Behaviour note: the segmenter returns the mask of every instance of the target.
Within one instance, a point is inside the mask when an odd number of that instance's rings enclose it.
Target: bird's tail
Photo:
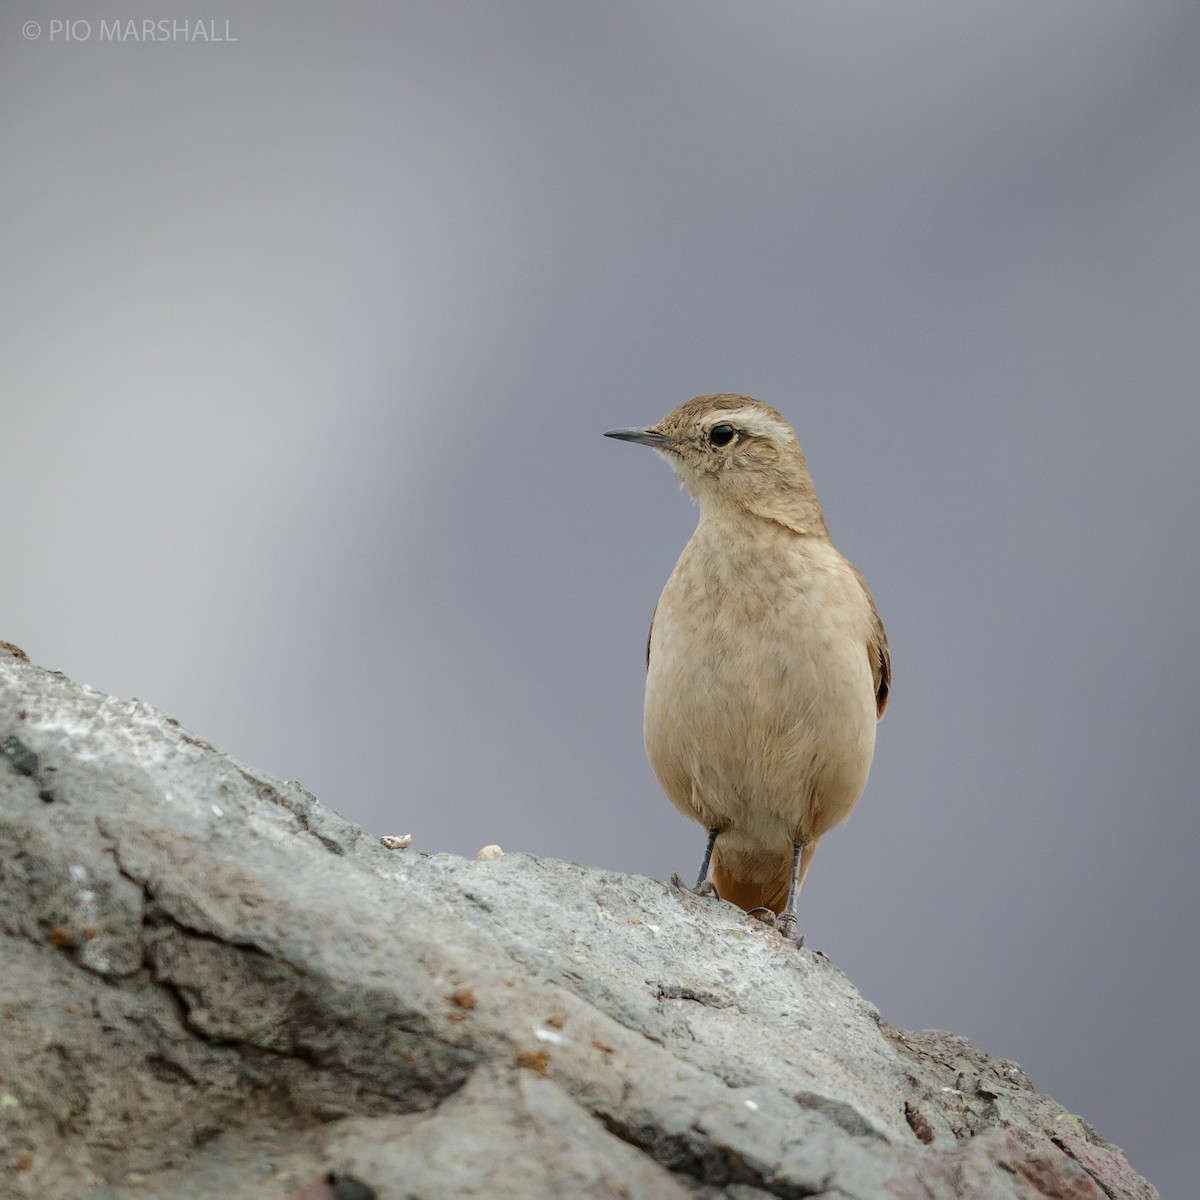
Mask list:
[[[713,882],[721,898],[747,910],[766,907],[778,915],[786,905],[791,881],[792,857],[790,850],[779,854],[767,852],[721,851],[719,839],[714,849],[711,873]],[[806,845],[801,859],[799,884],[804,878],[816,847],[815,841]]]

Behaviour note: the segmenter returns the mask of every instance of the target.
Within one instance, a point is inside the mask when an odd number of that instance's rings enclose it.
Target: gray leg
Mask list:
[[[718,828],[709,828],[708,833],[708,838],[696,886],[692,891],[699,895],[720,898],[717,890],[712,882],[708,880],[708,876],[714,845],[719,832]],[[686,890],[686,885],[680,876],[675,872],[670,881],[673,886]]]
[[[699,891],[708,878],[713,849],[719,832],[718,828],[714,827],[708,830],[708,838],[695,889]]]
[[[798,883],[802,856],[807,844],[801,840],[793,843],[793,856],[791,877],[786,905],[783,912],[778,919],[777,926],[781,934],[791,940],[795,940],[798,947],[804,944],[803,934],[797,937],[796,932],[798,921]]]

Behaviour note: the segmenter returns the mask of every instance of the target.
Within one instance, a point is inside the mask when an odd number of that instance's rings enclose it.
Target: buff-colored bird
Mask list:
[[[884,628],[862,575],[832,545],[799,441],[777,410],[749,397],[722,393],[692,399],[649,428],[611,430],[606,436],[650,446],[665,458],[700,507],[699,523],[660,596],[648,640],[644,727],[646,751],[660,783],[675,806],[709,830],[698,886],[763,916],[777,915],[782,933],[796,937],[796,897],[821,836],[848,816],[864,790],[873,755],[876,723],[886,710],[891,662]]]

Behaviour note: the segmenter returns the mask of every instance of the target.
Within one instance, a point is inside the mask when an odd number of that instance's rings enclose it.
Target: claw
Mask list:
[[[797,933],[797,920],[794,913],[786,912],[778,919],[776,928],[784,940],[794,943],[797,948],[802,948],[805,943],[805,935]]]
[[[687,884],[678,873],[673,873],[670,878],[670,885],[680,890],[689,892],[700,897],[705,898],[720,900],[720,896],[715,886],[711,881],[706,879],[694,888]]]

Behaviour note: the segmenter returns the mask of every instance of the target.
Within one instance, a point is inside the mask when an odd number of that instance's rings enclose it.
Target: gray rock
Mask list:
[[[1152,1197],[1156,1194],[1090,1126],[1035,1091],[1020,1069],[944,1032],[907,1033],[888,1026],[822,954],[795,950],[741,911],[643,879],[515,853],[482,863],[409,849],[388,851],[302,790],[244,767],[143,703],[108,698],[14,657],[0,656],[0,1192],[17,1197],[228,1197],[234,1200],[432,1200],[443,1197],[807,1197]]]

